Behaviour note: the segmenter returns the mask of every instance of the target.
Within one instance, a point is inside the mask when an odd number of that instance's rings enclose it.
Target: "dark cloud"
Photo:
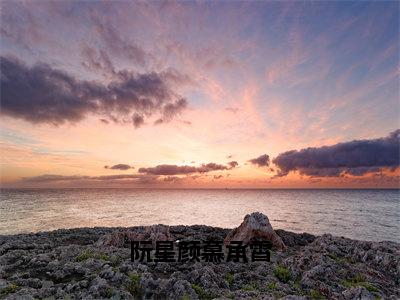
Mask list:
[[[232,162],[228,162],[228,165],[232,168],[234,168],[238,166],[238,162],[236,161],[230,161]]]
[[[132,121],[135,128],[138,128],[144,124],[144,119],[143,115],[137,114],[139,113],[134,113],[132,117]]]
[[[97,104],[91,100],[94,96],[103,92],[100,86],[87,82],[80,83],[63,72],[51,69],[48,65],[37,65],[30,68],[16,59],[0,57],[1,85],[1,99],[2,113],[15,117],[22,118],[32,122],[48,122],[56,124],[60,124],[67,120],[74,121],[78,121],[82,119],[87,112],[97,109]]]
[[[212,177],[216,180],[223,178],[223,175],[215,175]]]
[[[357,176],[361,176],[367,173],[373,173],[380,172],[382,168],[383,167],[358,167],[354,168],[350,168],[345,170],[345,174],[350,175]]]
[[[138,172],[141,173],[151,174],[156,175],[172,175],[185,174],[196,173],[197,171],[197,167],[188,166],[184,166],[170,165],[165,164],[163,165],[159,165],[155,167],[141,168],[139,168]]]
[[[177,82],[176,73],[168,71],[158,73],[154,72],[143,74],[138,74],[127,71],[118,71],[118,78],[105,85],[99,83],[79,80],[62,71],[54,69],[47,64],[37,64],[31,67],[14,58],[6,57],[1,57],[1,99],[2,113],[9,116],[23,119],[35,123],[49,123],[57,125],[67,122],[76,122],[81,120],[89,114],[96,114],[101,116],[103,120],[112,120],[113,122],[128,123],[132,122],[136,128],[144,123],[144,118],[154,115],[160,115],[164,123],[170,121],[175,115],[180,113],[187,105],[186,100],[175,93],[171,87],[172,82]]]
[[[178,114],[187,107],[187,103],[186,99],[182,98],[173,103],[169,103],[164,106],[163,110],[163,114],[164,120],[171,120],[174,116]]]
[[[125,164],[117,164],[115,165],[111,166],[107,166],[103,167],[106,169],[117,170],[127,170],[132,169],[135,167]]]
[[[227,166],[219,164],[213,163],[209,163],[207,164],[203,164],[199,167],[197,169],[199,173],[205,173],[213,171],[222,170],[226,170],[231,169],[231,166]]]
[[[278,172],[278,176],[284,176],[293,171],[297,171],[301,174],[317,177],[333,177],[347,174],[356,176],[360,176],[367,173],[376,172],[384,168],[394,169],[400,166],[400,130],[396,130],[383,138],[367,140],[356,140],[349,142],[339,143],[331,146],[315,147],[303,149],[298,151],[294,150],[279,154],[272,162],[279,168]]]
[[[156,175],[180,175],[196,173],[205,173],[213,171],[231,170],[234,166],[228,165],[229,166],[213,163],[209,163],[207,164],[203,164],[198,167],[185,165],[181,166],[175,165],[169,165],[165,164],[156,166],[157,167],[140,168],[137,172],[142,173]]]
[[[258,166],[259,167],[265,167],[269,166],[270,162],[270,159],[268,155],[266,154],[265,154],[253,159],[250,159],[249,161],[250,163]]]
[[[162,117],[155,121],[155,124],[162,124],[162,123],[171,121],[175,116],[180,114],[183,110],[187,108],[187,103],[186,99],[182,98],[175,102],[166,104],[163,108]]]

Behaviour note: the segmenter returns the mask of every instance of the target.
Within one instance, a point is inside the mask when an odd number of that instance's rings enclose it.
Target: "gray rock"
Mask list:
[[[346,290],[342,292],[343,297],[347,300],[373,300],[377,298],[363,287],[353,287],[351,288]]]
[[[46,289],[52,287],[54,285],[53,281],[50,281],[46,280],[42,282],[42,288]]]
[[[303,300],[307,299],[307,298],[303,296],[293,295],[288,295],[286,296],[278,299],[283,300]]]
[[[198,299],[198,296],[191,286],[191,285],[188,281],[184,280],[178,280],[173,284],[172,288],[167,294],[168,297],[172,299],[181,299],[184,297],[188,297],[191,299]]]
[[[103,246],[109,246],[122,247],[126,245],[131,241],[142,241],[146,240],[153,241],[155,247],[155,241],[164,241],[171,240],[171,234],[170,236],[169,226],[163,225],[154,225],[146,227],[139,227],[134,230],[125,230],[119,231],[103,236],[96,242],[96,246],[102,247]]]
[[[269,263],[245,263],[223,262],[219,264],[200,262],[174,263],[131,263],[129,248],[102,245],[101,252],[94,243],[103,237],[122,232],[148,233],[151,237],[151,230],[142,226],[129,228],[88,228],[61,230],[36,234],[28,234],[0,236],[0,286],[1,296],[8,299],[39,298],[106,299],[130,299],[143,297],[153,299],[171,299],[205,297],[245,299],[276,299],[282,297],[286,299],[299,299],[316,291],[328,299],[356,299],[376,297],[387,299],[400,299],[399,283],[400,265],[400,244],[391,242],[374,242],[358,241],[330,235],[315,236],[304,233],[300,234],[275,230],[287,247],[286,251],[273,252]],[[223,240],[231,230],[201,225],[189,226],[169,226],[171,240]],[[276,271],[278,265],[284,268],[282,272],[290,272],[289,282],[281,282]],[[101,253],[107,254],[100,258]]]
[[[108,285],[106,280],[102,278],[98,277],[96,277],[92,282],[89,289],[90,295],[91,295],[95,298],[99,298],[104,297],[107,295],[107,291]]]

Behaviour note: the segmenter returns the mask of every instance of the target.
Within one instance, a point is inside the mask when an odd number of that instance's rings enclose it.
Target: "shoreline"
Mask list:
[[[136,226],[132,227],[106,227],[59,229],[54,231],[0,236],[0,298],[15,299],[24,296],[38,298],[55,297],[90,298],[139,299],[143,298],[158,299],[230,299],[261,299],[318,299],[327,298],[346,299],[371,298],[396,299],[400,297],[398,289],[400,244],[392,241],[375,242],[354,240],[327,234],[317,236],[305,233],[301,234],[278,229],[274,230],[287,246],[286,251],[271,251],[271,262],[226,262],[216,263],[204,262],[144,263],[130,261],[130,248],[125,245],[109,245],[107,241],[115,241],[115,237],[122,233],[129,232],[133,233],[142,232],[152,226]],[[192,239],[205,240],[223,240],[231,230],[203,225],[179,226],[167,226],[172,240]]]
[[[84,231],[88,230],[91,231],[100,230],[104,230],[104,232],[109,232],[130,230],[134,230],[138,228],[147,228],[153,226],[181,227],[207,227],[228,232],[234,229],[234,227],[231,228],[199,224],[186,225],[182,224],[175,225],[171,225],[159,223],[160,224],[146,225],[124,226],[99,226],[87,227],[89,226],[81,227],[59,228],[55,229],[34,231],[29,232],[11,233],[0,233],[0,239],[3,238],[20,236],[29,235],[35,235],[50,234],[61,231],[71,231],[80,230]],[[323,233],[316,233],[290,230],[278,228],[274,230],[298,235],[305,234],[313,236],[318,237],[325,235],[331,235],[337,238],[342,238],[360,242],[382,243],[383,242],[394,243],[400,245],[400,241],[390,240],[383,240],[359,239],[327,232]]]
[[[177,225],[157,224],[147,225],[123,226],[105,226],[83,227],[60,228],[48,230],[42,230],[29,232],[11,233],[0,233],[0,238],[12,237],[28,235],[36,235],[49,234],[54,233],[60,231],[91,230],[103,230],[106,232],[112,232],[120,230],[134,230],[138,228],[144,228],[148,227],[162,225],[160,226],[175,227],[209,227],[217,230],[221,230],[229,232],[235,228],[226,228],[222,227],[199,224],[187,225],[181,224]],[[340,238],[348,239],[354,241],[362,242],[381,243],[385,242],[394,243],[400,245],[400,242],[392,240],[384,240],[378,241],[363,239],[357,239],[345,236],[332,234],[333,233],[323,233],[319,234],[307,232],[293,231],[279,228],[273,230],[280,232],[284,232],[299,235],[304,234],[311,235],[316,237],[320,237],[324,235],[332,235],[333,237]]]

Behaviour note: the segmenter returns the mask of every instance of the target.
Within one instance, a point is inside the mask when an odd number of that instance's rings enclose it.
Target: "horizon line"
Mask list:
[[[352,187],[334,188],[280,188],[179,188],[147,187],[0,187],[0,191],[3,190],[72,190],[77,189],[105,189],[136,190],[219,190],[223,191],[228,190],[400,190],[400,187],[378,187],[372,188],[367,187],[365,188],[361,187],[357,187],[351,188]]]

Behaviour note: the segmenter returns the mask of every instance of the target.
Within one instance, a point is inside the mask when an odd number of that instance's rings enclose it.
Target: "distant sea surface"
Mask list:
[[[400,190],[191,190],[75,189],[21,190],[0,190],[0,234],[12,234],[54,230],[59,228],[132,226],[157,224],[176,225],[182,224],[186,225],[201,224],[226,228],[233,228],[239,225],[246,214],[257,211],[267,214],[274,229],[283,229],[295,232],[306,232],[319,235],[325,233],[361,240],[381,241],[386,240],[400,242]]]

